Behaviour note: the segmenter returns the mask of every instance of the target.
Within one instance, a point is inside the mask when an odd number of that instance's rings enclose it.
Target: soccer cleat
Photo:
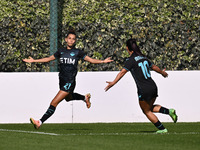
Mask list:
[[[85,99],[86,105],[88,109],[91,107],[91,101],[90,103],[91,94],[89,93],[85,95]]]
[[[176,111],[173,109],[169,109],[169,114],[172,119],[174,122],[175,124],[177,122],[178,116],[176,115]]]
[[[159,130],[155,133],[162,134],[167,133],[169,131],[166,129],[162,129],[164,130]]]
[[[39,129],[41,125],[39,120],[35,120],[32,118],[30,118],[30,122],[33,124],[35,129]]]

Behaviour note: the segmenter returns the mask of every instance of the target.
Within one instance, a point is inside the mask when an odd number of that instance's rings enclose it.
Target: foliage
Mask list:
[[[34,58],[40,58],[49,55],[49,11],[48,6],[49,8],[49,2],[44,2],[35,0],[33,1],[27,1],[23,0],[11,1],[13,0],[8,1],[2,0],[4,1],[0,1],[0,5],[2,9],[0,11],[0,55],[1,59],[0,64],[0,71],[8,72],[19,71],[45,71],[49,69],[48,64],[28,64],[22,62],[22,59],[31,56]]]
[[[132,37],[137,39],[139,45],[144,54],[157,65],[168,70],[199,70],[200,43],[199,38],[200,26],[199,22],[200,4],[198,0],[173,0],[169,1],[165,0],[148,0],[134,0],[118,0],[114,1],[110,0],[101,0],[97,1],[93,0],[65,0],[63,5],[58,7],[62,9],[62,22],[60,40],[64,40],[64,35],[70,27],[75,28],[78,35],[77,47],[83,49],[90,57],[101,59],[112,56],[115,62],[108,64],[93,65],[86,62],[79,63],[79,71],[86,71],[117,70],[121,69],[125,57],[129,57],[124,46],[127,39]],[[28,2],[24,0],[17,0],[14,2],[11,0],[2,0],[0,3],[2,10],[0,10],[0,36],[1,40],[0,45],[0,55],[2,58],[2,62],[0,62],[0,71],[48,71],[48,64],[25,64],[20,60],[30,55],[36,58],[44,57],[49,55],[49,0],[29,0]]]

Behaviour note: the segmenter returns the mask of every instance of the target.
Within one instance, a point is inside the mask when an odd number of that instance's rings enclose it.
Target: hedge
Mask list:
[[[199,70],[200,43],[199,38],[200,26],[199,21],[200,17],[199,0],[173,0],[169,1],[165,0],[162,1],[158,0],[133,0],[101,0],[97,1],[93,0],[60,0],[59,3],[60,12],[59,16],[62,23],[58,29],[62,31],[59,36],[59,41],[64,44],[64,36],[70,27],[75,28],[78,37],[76,46],[86,52],[91,57],[99,59],[104,59],[111,56],[116,62],[108,64],[103,64],[95,65],[82,61],[79,66],[79,71],[110,71],[119,70],[122,68],[124,60],[128,55],[125,48],[125,44],[126,40],[132,37],[137,39],[139,45],[143,53],[157,65],[168,70]],[[0,72],[11,71],[49,71],[49,63],[36,63],[30,64],[22,62],[22,59],[31,56],[35,58],[40,58],[49,56],[49,20],[50,16],[49,7],[49,0],[17,0],[14,2],[11,0],[0,0],[0,9],[0,55],[1,59],[0,64]]]

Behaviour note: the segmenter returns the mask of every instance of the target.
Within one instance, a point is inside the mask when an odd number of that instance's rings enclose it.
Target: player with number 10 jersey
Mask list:
[[[145,57],[143,56],[139,56],[134,53],[127,59],[126,63],[125,61],[124,69],[127,69],[125,70],[130,71],[132,75],[135,80],[137,86],[138,92],[139,100],[144,100],[148,101],[158,96],[157,93],[157,87],[154,81],[152,80],[150,72],[150,68],[151,68],[153,64]]]
[[[138,90],[139,102],[141,108],[143,112],[147,117],[155,126],[158,130],[156,133],[167,133],[168,131],[158,119],[156,115],[153,113],[161,113],[169,115],[176,124],[178,118],[174,109],[169,109],[157,104],[155,106],[154,102],[155,102],[158,95],[157,94],[157,87],[154,81],[152,80],[150,72],[150,68],[160,74],[164,77],[167,77],[168,75],[165,71],[165,70],[166,69],[162,70],[157,66],[152,64],[141,52],[139,48],[135,39],[128,39],[126,43],[126,47],[130,57],[126,60],[124,68],[119,72],[115,79],[111,82],[107,81],[108,84],[105,89],[107,91],[112,87],[129,71],[130,71],[132,75],[135,80]]]

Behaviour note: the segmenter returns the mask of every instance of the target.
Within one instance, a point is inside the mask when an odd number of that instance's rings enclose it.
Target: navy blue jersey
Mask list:
[[[150,68],[151,68],[153,64],[145,57],[141,56],[134,55],[136,54],[134,52],[126,61],[124,67],[126,70],[130,71],[136,83],[138,90],[139,99],[142,100],[147,100],[147,101],[152,99],[153,98],[157,97],[157,87],[154,81],[152,80],[150,72]]]
[[[84,58],[86,55],[83,51],[78,49],[74,49],[60,48],[54,55],[55,58],[59,59],[59,77],[66,78],[69,80],[75,80],[76,74],[77,76],[77,70],[78,72],[77,68],[78,62],[80,59],[84,59]]]

